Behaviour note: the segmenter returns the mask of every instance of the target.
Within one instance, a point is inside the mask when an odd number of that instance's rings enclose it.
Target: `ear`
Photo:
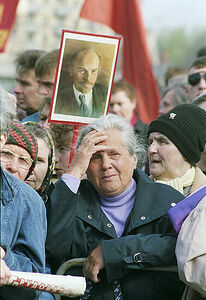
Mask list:
[[[69,73],[72,78],[73,76],[73,69],[72,65],[69,65],[68,68]]]
[[[187,96],[188,96],[189,90],[189,86],[188,85],[184,85],[184,89]]]
[[[130,100],[132,105],[133,110],[136,108],[137,104],[138,103],[136,98],[134,98]]]
[[[1,150],[6,142],[7,138],[7,134],[6,133],[2,133],[4,134],[1,134],[0,139],[0,148]]]
[[[133,163],[134,171],[136,169],[138,160],[136,155],[134,153],[132,157],[133,157]]]

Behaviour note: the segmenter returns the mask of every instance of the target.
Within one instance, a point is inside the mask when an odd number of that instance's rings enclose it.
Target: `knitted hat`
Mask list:
[[[23,148],[29,153],[33,162],[26,177],[27,178],[29,177],[33,170],[36,164],[38,150],[38,146],[37,141],[33,134],[31,133],[29,129],[26,128],[23,124],[15,122],[15,123],[12,124],[11,128],[6,144],[13,144]]]
[[[165,114],[160,116],[155,120],[150,123],[148,131],[148,135],[152,132],[159,132],[163,134],[169,138],[175,145],[182,154],[188,161],[191,165],[195,165],[200,159],[201,152],[203,152],[205,146],[206,140],[206,112],[202,109],[196,105],[192,104],[183,104],[177,106]]]

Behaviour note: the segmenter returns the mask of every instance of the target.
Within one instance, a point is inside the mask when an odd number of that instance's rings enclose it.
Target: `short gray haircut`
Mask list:
[[[138,162],[144,162],[146,158],[146,146],[143,141],[143,138],[139,135],[135,134],[133,127],[124,119],[123,118],[113,114],[107,114],[109,115],[99,117],[93,122],[86,126],[82,131],[78,138],[76,148],[78,149],[84,137],[90,132],[94,130],[101,132],[107,130],[111,129],[115,129],[119,130],[123,142],[127,148],[130,154],[131,155],[135,154],[138,160]]]
[[[6,92],[0,85],[0,134],[6,134],[8,135],[10,131],[10,129],[16,115],[15,107],[8,92]]]
[[[164,98],[166,94],[170,91],[173,91],[173,102],[174,106],[179,106],[177,105],[188,103],[188,104],[191,103],[187,95],[183,86],[174,86],[166,88],[164,92],[163,97]]]

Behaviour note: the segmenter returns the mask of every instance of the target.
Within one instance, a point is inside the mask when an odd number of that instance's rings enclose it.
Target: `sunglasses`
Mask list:
[[[199,73],[195,73],[188,76],[188,82],[191,86],[195,86],[196,85],[200,82],[201,78],[204,78],[205,82],[206,80],[206,73],[203,74]]]

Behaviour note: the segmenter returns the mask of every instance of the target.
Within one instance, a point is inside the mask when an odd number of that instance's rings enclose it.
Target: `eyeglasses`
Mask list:
[[[200,81],[202,77],[203,79],[204,77],[205,82],[206,80],[206,73],[203,74],[199,73],[195,73],[188,76],[188,83],[193,86],[197,85]]]
[[[15,158],[13,157],[18,157],[18,159],[19,167],[23,169],[29,169],[31,166],[33,162],[33,160],[29,157],[21,155],[19,155],[15,153],[10,150],[4,149],[3,148],[0,152],[0,157],[1,161],[6,163],[11,161]]]

